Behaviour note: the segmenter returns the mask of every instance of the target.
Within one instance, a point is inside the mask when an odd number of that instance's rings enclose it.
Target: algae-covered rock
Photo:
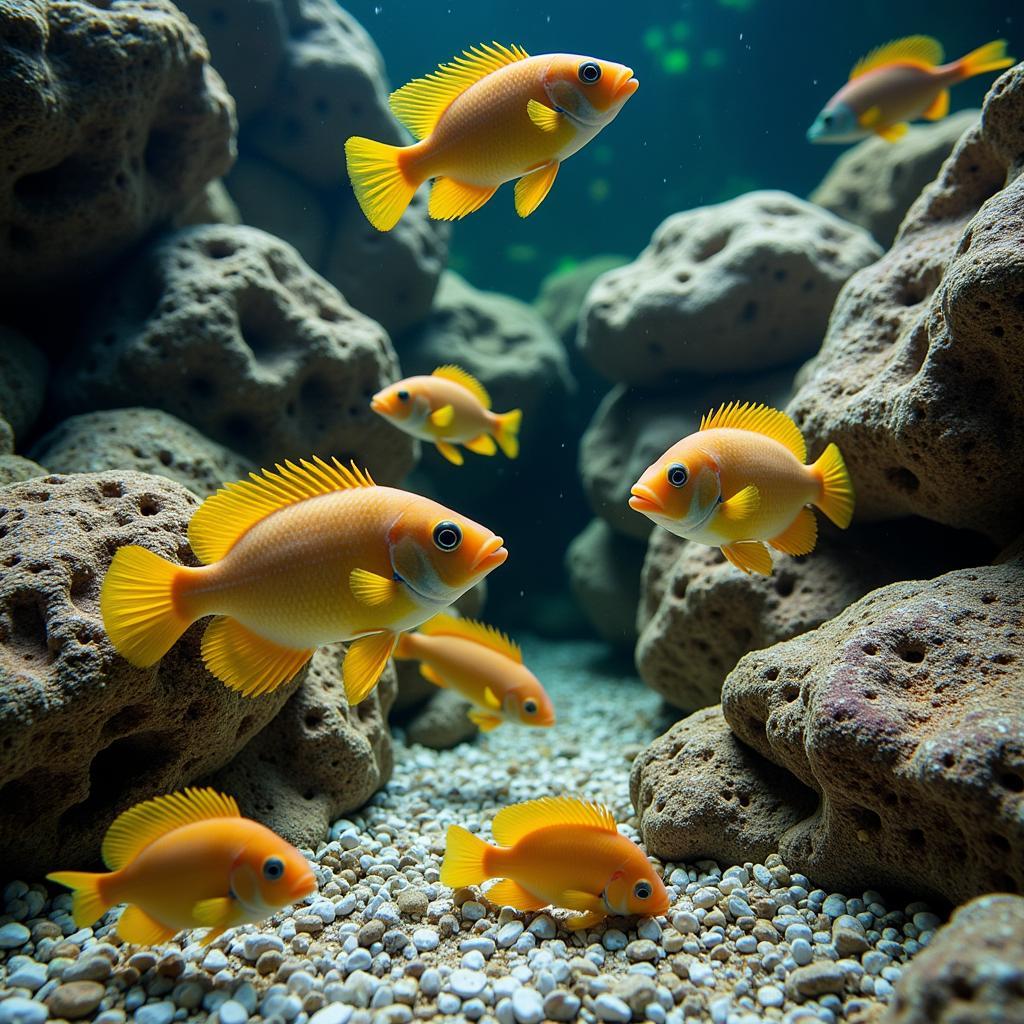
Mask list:
[[[228,689],[204,669],[198,649],[203,626],[191,628],[153,668],[137,669],[116,654],[105,633],[98,609],[99,587],[116,549],[135,542],[178,563],[196,564],[186,541],[186,528],[198,500],[183,487],[164,478],[124,471],[43,477],[0,488],[0,859],[9,875],[33,877],[55,868],[92,867],[98,863],[100,838],[116,814],[139,801],[181,787],[222,766],[274,717],[302,678],[254,700]]]
[[[141,404],[165,410],[258,465],[317,454],[357,461],[383,483],[397,482],[413,463],[412,441],[369,410],[369,398],[398,375],[398,363],[386,333],[378,324],[352,309],[338,292],[305,265],[291,246],[252,227],[212,225],[185,229],[160,238],[98,300],[93,317],[83,328],[80,344],[55,381],[55,409],[66,415],[92,409]]]
[[[785,192],[751,192],[728,202],[672,215],[657,229],[649,245],[632,264],[604,274],[588,291],[578,340],[590,364],[613,381],[649,387],[670,386],[672,374],[742,372],[781,366],[812,353],[820,345],[837,292],[851,274],[878,258],[882,251],[865,231]]]
[[[116,3],[93,3],[86,0],[23,0],[0,5],[0,220],[0,294],[9,304],[74,281],[99,278],[124,251],[192,200],[208,182],[224,174],[233,159],[234,107],[218,74],[209,66],[207,49],[198,31],[169,0],[120,0]]]

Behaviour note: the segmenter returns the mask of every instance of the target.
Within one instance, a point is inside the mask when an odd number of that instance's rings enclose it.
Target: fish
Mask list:
[[[1008,67],[1015,61],[1006,54],[1006,40],[995,40],[948,64],[942,64],[943,50],[940,42],[928,36],[916,35],[892,41],[871,51],[854,66],[847,82],[829,101],[808,130],[807,140],[814,143],[845,143],[859,140],[873,133],[890,142],[895,142],[907,132],[909,122],[918,118],[935,121],[948,115],[950,103],[949,87],[974,76]]]
[[[397,660],[420,660],[420,674],[429,681],[442,688],[449,688],[471,701],[474,706],[467,716],[485,733],[508,721],[530,726],[549,727],[556,721],[552,702],[537,677],[524,665],[520,648],[503,633],[487,624],[442,613],[420,626],[417,631],[402,634],[394,655]]]
[[[115,928],[124,942],[146,945],[162,944],[184,929],[210,928],[201,941],[206,946],[230,928],[261,921],[283,908],[308,897],[317,890],[317,881],[305,856],[266,826],[242,816],[234,798],[210,788],[188,788],[139,803],[116,818],[104,836],[100,853],[109,872],[56,871],[45,877],[73,890],[72,912],[77,927],[89,927],[114,905],[128,903]]]
[[[492,412],[489,393],[478,380],[462,368],[450,364],[437,367],[431,374],[405,378],[377,392],[371,399],[371,408],[404,432],[422,440],[433,442],[442,456],[455,465],[462,465],[465,458],[455,445],[460,444],[479,455],[493,456],[499,447],[509,459],[518,457],[522,412],[518,408],[502,414]]]
[[[664,883],[641,849],[618,831],[612,813],[602,805],[567,796],[547,797],[506,807],[493,818],[492,833],[498,846],[491,845],[459,825],[448,827],[440,882],[453,888],[476,885],[493,878],[504,879],[484,892],[492,903],[527,911],[553,906],[582,913],[566,923],[573,930],[589,928],[610,916],[656,916],[666,913],[670,902]]]
[[[778,551],[797,556],[811,552],[816,545],[817,521],[811,506],[815,506],[840,528],[847,528],[853,516],[855,492],[838,446],[830,443],[816,462],[808,466],[804,437],[789,415],[763,405],[728,403],[702,417],[699,430],[673,445],[643,473],[631,489],[630,506],[676,536],[719,548],[731,564],[746,573],[772,574],[772,557],[765,542]]]
[[[318,458],[282,464],[221,488],[195,511],[188,526],[188,541],[203,566],[187,567],[169,561],[135,544],[117,550],[101,587],[100,608],[105,628],[116,650],[138,668],[155,665],[194,621],[214,614],[202,638],[201,657],[211,673],[229,687],[251,697],[269,693],[292,678],[323,643],[349,641],[342,671],[347,700],[355,706],[374,689],[401,634],[438,614],[507,559],[501,536],[430,499],[404,490],[376,485],[368,472]]]
[[[545,198],[563,161],[583,147],[614,119],[639,84],[628,66],[575,54],[555,53],[531,57],[523,48],[492,43],[470,48],[437,70],[398,89],[389,99],[393,113],[419,141],[409,146],[395,146],[353,135],[345,143],[348,174],[361,209],[375,229],[389,231],[397,224],[420,185],[433,178],[428,210],[432,219],[457,220],[481,208],[504,182],[516,179],[515,206],[520,218],[531,215]]]

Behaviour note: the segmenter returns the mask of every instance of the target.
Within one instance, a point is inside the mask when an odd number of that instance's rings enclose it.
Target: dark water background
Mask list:
[[[871,0],[862,3],[795,0],[654,0],[632,4],[576,0],[524,3],[507,0],[346,0],[342,5],[360,20],[382,50],[393,89],[427,72],[469,46],[491,40],[522,45],[531,53],[571,51],[615,60],[633,67],[641,86],[612,125],[565,165],[544,205],[525,222],[514,214],[511,186],[504,187],[484,209],[455,226],[450,265],[479,286],[531,298],[542,278],[557,267],[600,253],[637,254],[660,222],[672,212],[723,200],[755,188],[782,188],[804,197],[820,180],[843,147],[809,145],[804,131],[862,54],[891,38],[920,33],[937,37],[951,60],[994,38],[1007,38],[1011,55],[1024,56],[1024,6],[1010,0]],[[978,107],[995,74],[988,74],[953,87],[951,110]]]

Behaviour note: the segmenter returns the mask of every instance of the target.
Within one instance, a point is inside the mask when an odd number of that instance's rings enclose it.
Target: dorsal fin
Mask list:
[[[491,399],[487,391],[481,383],[467,371],[454,364],[449,364],[435,368],[432,375],[449,380],[458,384],[469,390],[486,409],[491,409]]]
[[[317,456],[311,461],[303,460],[297,465],[290,461],[275,466],[277,472],[263,469],[262,476],[252,472],[249,479],[228,484],[204,502],[194,514],[188,526],[188,538],[193,551],[202,562],[208,564],[223,558],[236,542],[248,529],[274,511],[311,497],[346,489],[375,486],[369,474],[352,464],[350,470],[334,458],[330,464]]]
[[[582,801],[573,797],[564,796],[560,797],[548,797],[506,807],[496,815],[492,823],[492,833],[496,841],[503,846],[512,846],[525,836],[543,828],[558,825],[576,825],[596,828],[602,831],[613,833],[617,832],[616,824],[610,811],[601,804]]]
[[[431,133],[441,116],[454,99],[472,85],[499,68],[524,60],[529,56],[521,47],[514,45],[509,47],[494,42],[470,48],[448,63],[439,65],[437,70],[411,82],[392,93],[389,101],[392,112],[419,140]]]
[[[729,428],[747,430],[770,437],[787,447],[802,464],[807,460],[806,445],[800,430],[789,416],[782,412],[761,404],[743,403],[733,403],[723,405],[716,411],[710,412],[702,417],[699,430],[703,431],[718,428]]]
[[[209,788],[187,788],[181,791],[142,802],[121,814],[111,825],[103,840],[101,853],[104,863],[112,870],[118,870],[128,864],[147,846],[160,837],[184,825],[214,818],[241,817],[239,808],[234,798]]]
[[[517,662],[522,664],[522,655],[520,647],[505,634],[492,626],[478,621],[450,616],[443,613],[435,616],[419,627],[419,632],[433,636],[452,636],[466,638],[485,646]]]
[[[853,80],[869,71],[890,63],[914,64],[926,67],[932,67],[941,63],[944,57],[942,45],[932,37],[921,35],[915,35],[891,41],[874,49],[858,61],[850,72],[849,79]]]

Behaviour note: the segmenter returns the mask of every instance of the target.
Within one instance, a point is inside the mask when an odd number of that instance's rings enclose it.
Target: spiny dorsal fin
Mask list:
[[[716,411],[710,412],[702,417],[699,430],[703,431],[718,428],[728,428],[748,430],[770,437],[787,447],[801,463],[806,462],[806,444],[800,431],[789,415],[761,404],[743,403],[733,403],[723,405]]]
[[[491,399],[486,389],[477,379],[465,370],[455,364],[448,364],[436,368],[431,375],[455,382],[470,391],[486,409],[491,409]]]
[[[243,534],[255,524],[276,510],[312,497],[345,489],[375,486],[369,474],[352,463],[351,469],[343,466],[335,457],[330,464],[317,456],[311,461],[303,460],[297,465],[290,461],[276,465],[276,472],[264,469],[261,475],[250,473],[250,479],[228,484],[204,502],[192,517],[188,529],[189,542],[197,557],[204,563],[209,564],[223,558]]]
[[[147,846],[160,837],[184,825],[214,818],[241,818],[240,810],[234,798],[220,793],[210,788],[187,788],[179,792],[157,797],[139,804],[122,813],[111,825],[104,838],[101,852],[104,863],[112,870],[118,870],[128,864]]]
[[[470,48],[448,63],[439,65],[437,70],[411,82],[391,94],[389,102],[392,112],[419,140],[431,133],[444,112],[454,99],[472,85],[499,68],[525,59],[530,55],[518,45],[509,47],[493,42]]]
[[[617,833],[616,823],[610,811],[601,804],[582,801],[573,797],[563,796],[559,797],[547,797],[507,807],[497,814],[492,823],[492,833],[496,841],[503,846],[511,846],[524,837],[540,829],[557,825],[576,825],[596,828],[602,831]]]
[[[429,635],[440,636],[453,636],[469,639],[504,655],[517,662],[522,664],[522,655],[520,647],[505,634],[494,627],[478,621],[450,616],[443,613],[435,616],[419,627],[419,632]]]
[[[852,80],[872,70],[890,63],[913,64],[930,67],[940,64],[944,57],[942,45],[932,37],[921,35],[915,35],[891,41],[874,49],[855,64],[848,78]]]

